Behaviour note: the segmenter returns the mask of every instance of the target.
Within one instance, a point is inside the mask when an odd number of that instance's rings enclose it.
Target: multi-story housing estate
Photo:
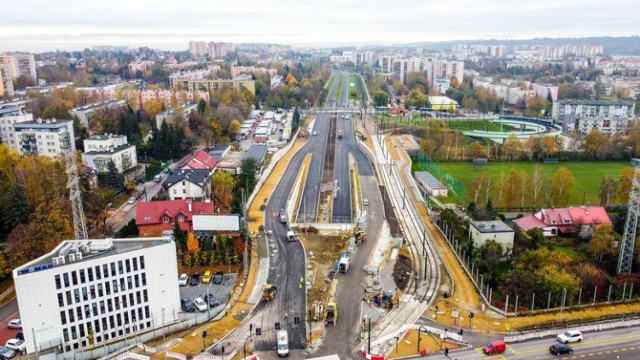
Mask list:
[[[274,77],[277,73],[277,69],[273,68],[260,67],[250,66],[231,66],[231,74],[233,78],[237,77],[241,74],[257,74],[255,73],[262,74],[268,74],[270,78]]]
[[[558,87],[550,84],[534,83],[532,83],[531,86],[533,91],[535,92],[537,96],[545,98],[551,97],[551,101],[557,101],[558,93]]]
[[[12,53],[6,53],[0,54],[0,63],[8,67],[10,75],[13,81],[20,76],[26,76],[32,78],[35,82],[37,78],[34,56],[29,53],[16,52]]]
[[[151,69],[155,63],[154,61],[136,61],[138,62],[133,62],[128,65],[128,68],[131,73],[134,74],[138,71],[140,71],[143,73]]]
[[[21,154],[25,155],[34,154],[51,157],[53,158],[64,154],[69,151],[75,151],[73,124],[73,120],[46,119],[48,120],[38,119],[37,120],[18,123],[13,123],[15,146],[9,146],[15,149]]]
[[[208,51],[208,47],[206,42],[204,41],[190,41],[188,45],[188,49],[190,54],[195,57],[203,57],[207,55]]]
[[[203,57],[208,56],[212,58],[218,58],[226,56],[231,44],[226,43],[222,42],[210,42],[208,43],[204,41],[189,41],[189,52],[192,56],[197,57]]]
[[[92,137],[84,140],[84,148],[85,152],[82,155],[82,162],[87,166],[99,172],[107,172],[109,162],[113,162],[119,173],[123,173],[137,166],[138,163],[136,149],[135,145],[128,144],[126,135],[105,134]]]
[[[5,89],[3,73],[3,68],[1,64],[0,66],[0,96],[4,96],[5,94]],[[9,96],[13,96],[13,88],[11,88],[11,93],[6,94]]]
[[[506,102],[507,104],[514,105],[520,102],[525,101],[536,96],[536,91],[528,89],[530,82],[520,82],[509,79],[502,79],[499,84],[494,84],[492,79],[487,77],[475,77],[473,80],[474,87],[481,87],[489,90],[495,92],[496,96]]]
[[[450,79],[454,77],[462,84],[464,72],[464,62],[458,61],[413,57],[415,58],[399,59],[395,59],[392,61],[391,70],[393,76],[404,83],[407,83],[409,73],[414,72],[426,72],[428,80],[430,85],[434,85],[439,78]]]
[[[113,108],[119,108],[124,106],[125,102],[124,100],[106,100],[96,103],[88,104],[83,106],[77,107],[70,110],[70,114],[73,116],[77,116],[81,123],[91,131],[89,127],[89,121],[91,114],[96,111]]]
[[[203,200],[211,197],[211,179],[209,169],[178,169],[168,176],[165,185],[171,200],[186,199],[190,198],[197,200]]]
[[[175,322],[180,308],[176,250],[175,243],[168,238],[135,238],[129,239],[79,240],[65,240],[51,252],[13,270],[13,277],[27,353],[52,351],[74,355],[91,344],[105,344],[122,339],[130,338],[139,332],[161,327]]]
[[[26,112],[18,106],[6,106],[4,107],[0,107],[0,142],[5,143],[11,148],[17,149],[17,141],[15,135],[14,124],[33,121],[33,115]]]
[[[145,90],[139,92],[139,101],[143,106],[146,101],[150,99],[153,99],[163,103],[166,109],[171,109],[181,104],[188,103],[197,104],[201,98],[208,102],[211,94],[207,91],[188,91],[180,90],[182,91],[168,90]]]
[[[627,130],[629,120],[634,118],[635,105],[634,101],[585,100],[580,100],[570,99],[568,100],[561,100],[553,103],[552,115],[555,122],[559,123],[563,126],[563,130],[567,132],[577,131],[581,134],[585,135],[594,130],[598,130],[608,135]]]
[[[136,209],[136,224],[138,228],[140,236],[157,236],[162,235],[163,231],[172,230],[176,221],[182,230],[191,232],[193,231],[192,216],[198,214],[214,214],[214,204],[210,201],[195,201],[191,199],[183,199],[181,200],[153,201],[147,202],[138,202]]]
[[[186,121],[186,117],[197,110],[197,104],[190,104],[186,103],[188,104],[183,104],[175,108],[171,108],[168,110],[163,112],[156,115],[156,128],[160,129],[163,122],[172,123],[177,123],[180,121]]]
[[[219,91],[225,88],[230,88],[237,91],[245,89],[255,95],[255,80],[237,80],[215,79],[209,79],[193,80],[186,78],[173,78],[173,86],[180,86],[181,88],[191,92],[202,91]]]

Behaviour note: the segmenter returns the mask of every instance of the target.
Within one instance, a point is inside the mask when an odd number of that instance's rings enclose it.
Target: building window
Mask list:
[[[95,287],[96,286],[92,285],[90,287],[90,295],[92,300],[95,299],[96,295]]]
[[[71,291],[66,291],[66,301],[67,305],[68,305],[72,304],[72,300]]]
[[[162,219],[163,223],[169,223],[169,219],[170,220],[168,216],[163,216]]]
[[[69,282],[69,278],[68,273],[64,273],[63,275],[63,279],[64,285],[65,287],[69,287],[70,286]]]
[[[103,296],[103,288],[101,283],[99,283],[98,285],[97,283],[98,296],[101,297]]]
[[[95,303],[92,303],[92,315],[95,317],[99,315],[98,312],[98,308],[97,303],[93,302]]]
[[[62,293],[58,293],[57,295],[59,307],[63,307],[64,305],[64,297]]]
[[[118,263],[118,274],[121,275],[124,273],[123,263],[122,260],[119,260]]]
[[[73,309],[69,309],[68,312],[68,314],[69,322],[72,323],[75,321],[74,316],[74,314]]]
[[[68,329],[64,328],[66,329],[63,329],[63,334],[64,342],[68,342],[69,340],[69,338]],[[67,351],[70,351],[70,349],[67,345]]]
[[[113,290],[114,294],[118,292],[118,285],[117,280],[113,280],[112,283]]]
[[[78,289],[74,289],[74,293],[75,303],[79,303],[80,302],[80,298],[79,291]]]
[[[144,256],[139,256],[140,263],[140,267],[141,269],[145,269]]]
[[[134,280],[135,286],[136,288],[140,287],[139,277],[137,273],[135,276],[134,274]]]
[[[88,281],[91,282],[94,280],[93,274],[93,270],[92,268],[88,268],[87,271]]]
[[[129,289],[129,290],[133,288],[132,282],[132,278],[133,277],[129,276],[127,278],[127,289]]]
[[[109,312],[112,312],[113,310],[112,299],[107,299],[107,308]]]
[[[55,279],[56,289],[60,290],[62,286],[61,282],[60,275],[55,275]]]
[[[108,266],[107,264],[103,264],[102,268],[103,272],[103,276],[104,278],[108,278]]]
[[[130,261],[131,260],[127,259],[125,261],[126,272],[129,273],[131,272],[131,266]]]
[[[179,222],[183,222],[185,219],[183,215],[179,215],[178,218],[178,220]]]
[[[83,319],[82,315],[82,311],[81,307],[77,307],[76,309],[76,313],[78,320],[82,320]]]
[[[111,276],[116,276],[115,263],[113,262],[110,263],[111,272]]]
[[[110,295],[111,293],[110,284],[107,280],[107,282],[105,282],[105,289],[106,295]]]
[[[74,286],[78,284],[78,282],[77,275],[75,271],[72,271],[71,274],[72,279],[72,283]]]
[[[143,298],[144,302],[148,302],[148,293],[146,289],[143,289]]]
[[[60,311],[60,314],[61,324],[64,325],[66,324],[66,316],[65,311]]]
[[[142,286],[146,286],[147,285],[146,278],[146,273],[142,273],[141,275],[142,281]]]
[[[82,296],[84,301],[88,301],[88,294],[87,289],[88,288],[84,287],[82,289]]]
[[[101,279],[101,275],[100,268],[99,266],[95,266],[95,269],[96,279],[99,280]]]
[[[138,269],[138,265],[137,258],[134,257],[132,260],[133,267],[133,271],[137,271]]]
[[[79,270],[80,283],[83,284],[86,282],[85,276],[85,272],[84,269],[80,269],[82,270]]]

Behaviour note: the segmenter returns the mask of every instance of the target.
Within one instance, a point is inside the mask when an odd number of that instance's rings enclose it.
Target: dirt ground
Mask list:
[[[405,245],[399,251],[398,258],[394,266],[393,274],[393,278],[397,288],[401,290],[405,290],[412,273],[413,266],[409,250]]]
[[[408,330],[398,342],[398,346],[393,346],[387,358],[390,359],[401,358],[409,356],[415,356],[423,350],[427,353],[424,355],[433,355],[442,352],[441,348],[447,347],[450,351],[459,348],[457,344],[445,341],[444,343],[438,336],[421,333],[420,340],[420,346],[418,351],[418,331],[412,330]]]
[[[347,249],[349,240],[339,236],[326,236],[318,235],[314,228],[298,229],[299,236],[305,247],[308,257],[308,264],[312,267],[308,269],[308,273],[311,277],[315,272],[315,279],[311,278],[312,283],[312,287],[308,292],[307,298],[309,309],[314,302],[325,303],[330,282],[329,274],[333,271],[333,267],[338,260],[341,253]],[[313,252],[313,258],[309,255]]]

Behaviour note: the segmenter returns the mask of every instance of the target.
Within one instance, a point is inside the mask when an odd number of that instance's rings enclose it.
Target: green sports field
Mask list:
[[[611,176],[618,179],[624,169],[631,167],[629,162],[561,162],[558,164],[548,164],[528,162],[490,162],[485,165],[476,165],[470,162],[459,163],[449,162],[438,162],[437,164],[441,169],[468,187],[471,183],[473,179],[483,173],[487,173],[491,177],[492,181],[500,176],[501,171],[506,174],[512,169],[531,173],[536,164],[540,165],[545,178],[551,179],[556,171],[561,167],[565,167],[571,171],[575,179],[575,185],[571,191],[570,202],[573,205],[581,205],[583,200],[583,194],[588,204],[599,204],[598,196],[601,180],[606,176]],[[414,170],[418,171],[422,171],[427,168],[414,162]]]

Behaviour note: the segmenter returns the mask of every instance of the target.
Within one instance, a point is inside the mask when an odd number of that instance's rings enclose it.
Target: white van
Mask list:
[[[155,175],[153,180],[156,182],[160,182],[161,180],[161,175],[157,174],[159,175]]]
[[[278,356],[279,356],[283,357],[288,356],[289,352],[288,339],[288,334],[286,330],[279,330],[277,333],[277,348]]]

